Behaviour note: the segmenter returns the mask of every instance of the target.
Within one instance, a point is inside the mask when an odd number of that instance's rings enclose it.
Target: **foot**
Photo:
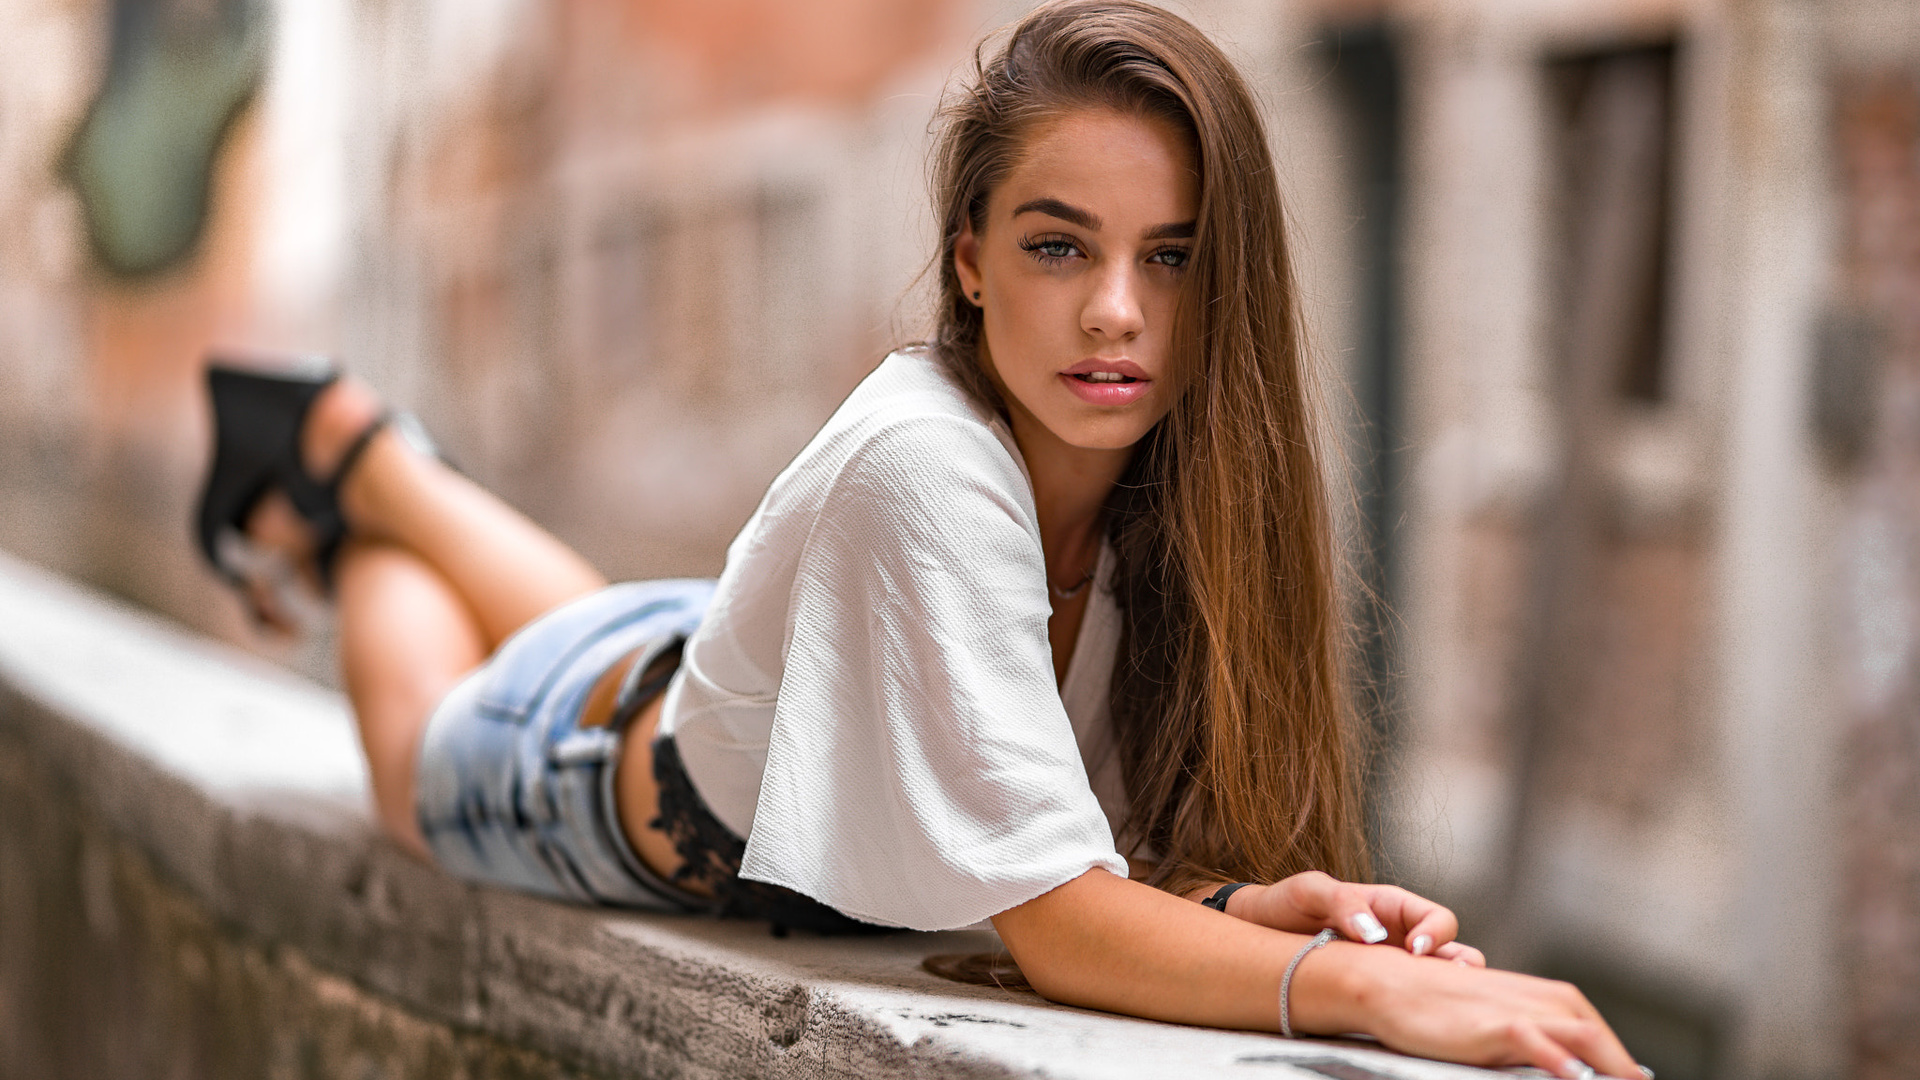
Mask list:
[[[301,439],[303,465],[312,477],[325,481],[334,478],[342,457],[367,428],[382,415],[384,406],[372,389],[352,376],[342,376],[315,399],[307,418]]]
[[[289,578],[301,581],[316,595],[324,593],[317,563],[315,533],[282,490],[273,490],[263,497],[248,516],[244,532],[260,554],[264,573],[248,575],[245,593],[258,622],[279,633],[294,634],[300,621],[294,606],[283,593]],[[371,388],[351,377],[343,377],[321,392],[310,408],[300,437],[302,462],[309,475],[324,481],[335,476],[342,458],[365,429],[380,417],[383,406]]]

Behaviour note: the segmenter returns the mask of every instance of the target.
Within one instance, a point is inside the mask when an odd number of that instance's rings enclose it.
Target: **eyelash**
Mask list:
[[[1073,256],[1069,254],[1050,254],[1045,249],[1053,247],[1069,248],[1075,254],[1081,254],[1080,249],[1073,241],[1057,237],[1042,237],[1037,239],[1029,236],[1023,236],[1018,243],[1019,247],[1044,266],[1055,266],[1063,263]],[[1162,260],[1163,256],[1177,256],[1177,261],[1171,262],[1162,261],[1161,265],[1177,270],[1183,267],[1190,257],[1190,249],[1175,246],[1159,249],[1148,257],[1149,261]]]
[[[1019,242],[1019,247],[1028,253],[1038,262],[1046,266],[1055,266],[1065,262],[1072,256],[1063,254],[1050,254],[1044,248],[1061,247],[1071,249],[1073,253],[1079,253],[1078,247],[1071,241],[1056,237],[1044,237],[1037,239],[1024,235]]]

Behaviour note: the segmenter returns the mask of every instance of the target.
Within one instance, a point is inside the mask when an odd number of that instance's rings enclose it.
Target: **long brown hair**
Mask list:
[[[1106,526],[1119,558],[1114,590],[1126,624],[1111,690],[1113,722],[1130,804],[1120,848],[1155,858],[1148,882],[1177,893],[1222,880],[1270,881],[1310,868],[1353,881],[1370,872],[1357,798],[1332,516],[1317,453],[1321,435],[1276,176],[1254,99],[1229,59],[1197,29],[1172,13],[1132,0],[1071,0],[1043,5],[1018,23],[994,54],[976,51],[972,84],[946,101],[933,160],[935,206],[943,228],[934,348],[953,374],[982,401],[1005,410],[980,365],[981,313],[962,293],[952,255],[964,222],[984,232],[988,197],[1010,170],[1035,123],[1081,108],[1106,108],[1169,121],[1190,138],[1200,174],[1199,213],[1175,323],[1176,356],[1186,389],[1167,417],[1143,440],[1107,508]]]

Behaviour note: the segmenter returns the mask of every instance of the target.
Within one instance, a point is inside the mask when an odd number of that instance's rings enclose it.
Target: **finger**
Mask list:
[[[1369,889],[1370,904],[1373,912],[1386,927],[1392,940],[1402,945],[1415,955],[1428,955],[1437,947],[1453,940],[1459,931],[1457,919],[1450,910],[1430,900],[1396,886],[1374,886]]]
[[[1373,910],[1371,890],[1363,886],[1341,883],[1336,887],[1334,907],[1336,918],[1330,925],[1350,939],[1368,944],[1378,944],[1387,940],[1391,934]]]
[[[1450,909],[1412,894],[1405,894],[1406,898],[1401,905],[1400,920],[1404,927],[1403,936],[1410,951],[1417,955],[1425,955],[1454,941],[1458,933],[1458,921]],[[1424,947],[1419,947],[1424,939]]]
[[[1364,887],[1371,910],[1386,930],[1390,939],[1418,955],[1427,955],[1436,947],[1452,941],[1457,934],[1458,920],[1448,908],[1397,886]]]
[[[1433,947],[1430,954],[1441,959],[1453,960],[1467,966],[1485,968],[1487,961],[1480,949],[1454,941]]]
[[[1548,1034],[1538,1025],[1529,1021],[1522,1021],[1514,1024],[1509,1030],[1513,1053],[1523,1063],[1530,1064],[1564,1080],[1595,1080],[1595,1070],[1577,1055]]]
[[[1634,1077],[1642,1075],[1639,1067],[1611,1029],[1600,1019],[1575,1019],[1542,1021],[1542,1028],[1556,1042],[1565,1046],[1583,1061],[1599,1072],[1611,1077]]]

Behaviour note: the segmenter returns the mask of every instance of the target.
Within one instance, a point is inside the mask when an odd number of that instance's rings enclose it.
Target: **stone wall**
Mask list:
[[[367,990],[353,979],[314,966],[307,952],[293,944],[255,941],[225,924],[187,892],[162,880],[149,860],[76,801],[69,785],[51,776],[17,738],[0,738],[0,976],[0,1072],[9,1077],[276,1077],[421,1076],[471,1078],[572,1077],[590,1074],[542,1053],[431,1019]]]

